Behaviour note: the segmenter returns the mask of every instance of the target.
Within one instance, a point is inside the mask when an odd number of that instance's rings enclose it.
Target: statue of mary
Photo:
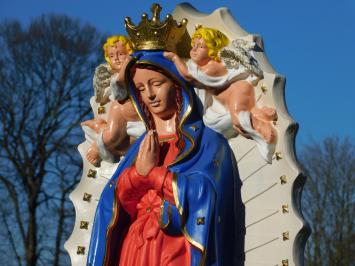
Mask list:
[[[132,26],[129,20],[126,20],[126,27],[136,49],[130,61],[124,69],[124,83],[129,92],[131,102],[148,130],[131,147],[103,191],[96,210],[87,262],[88,265],[124,265],[128,266],[173,265],[244,265],[244,208],[241,200],[240,189],[241,185],[234,157],[227,140],[220,134],[205,126],[202,120],[202,109],[192,86],[180,75],[173,62],[164,57],[164,51],[172,51],[177,42],[186,29],[186,19],[180,25],[170,16],[162,23],[159,18],[160,5],[153,5],[153,18],[149,21],[145,15],[137,27]]]

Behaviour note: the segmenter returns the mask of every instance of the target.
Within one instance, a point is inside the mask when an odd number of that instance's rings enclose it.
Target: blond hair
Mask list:
[[[214,60],[220,62],[220,57],[219,59],[218,53],[222,48],[228,45],[230,41],[229,40],[227,36],[220,31],[216,29],[199,26],[196,30],[192,36],[191,40],[191,44],[193,47],[193,39],[198,38],[202,38],[204,41],[208,49],[208,56]]]
[[[126,37],[122,35],[116,35],[108,37],[104,45],[103,46],[105,60],[109,63],[110,63],[108,55],[107,48],[110,46],[112,46],[118,42],[121,42],[123,46],[127,49],[128,53],[131,54],[133,53],[133,45],[129,38]]]

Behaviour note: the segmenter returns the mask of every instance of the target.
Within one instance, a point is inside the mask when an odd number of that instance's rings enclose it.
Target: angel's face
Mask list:
[[[194,38],[192,41],[192,48],[190,52],[190,56],[193,61],[199,66],[202,66],[208,63],[211,59],[208,54],[208,48],[203,38]]]
[[[125,60],[129,55],[129,53],[125,46],[122,44],[123,43],[119,41],[114,44],[115,45],[110,46],[107,48],[107,52],[110,63],[110,65],[114,72],[120,73],[119,72],[121,69],[122,65]]]

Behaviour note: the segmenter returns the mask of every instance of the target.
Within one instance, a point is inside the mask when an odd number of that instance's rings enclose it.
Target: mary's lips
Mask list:
[[[160,104],[158,103],[161,101],[153,101],[155,102],[150,102],[149,104],[154,107],[155,107]]]

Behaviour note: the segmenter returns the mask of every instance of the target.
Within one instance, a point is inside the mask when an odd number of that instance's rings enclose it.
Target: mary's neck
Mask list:
[[[155,124],[158,136],[162,136],[166,135],[175,134],[176,132],[175,120],[176,114],[174,114],[171,118],[167,119],[163,119],[155,115],[153,115],[153,117]]]

